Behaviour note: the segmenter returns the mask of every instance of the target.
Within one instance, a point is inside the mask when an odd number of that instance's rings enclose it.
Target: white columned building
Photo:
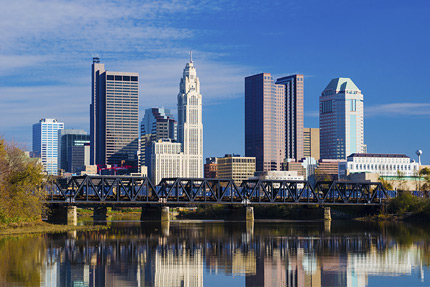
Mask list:
[[[343,177],[355,173],[376,173],[382,176],[395,177],[401,175],[405,177],[412,177],[417,175],[420,168],[419,163],[416,162],[409,157],[403,154],[381,154],[359,153],[354,153],[347,157],[347,161],[345,162],[339,163],[339,176]]]
[[[183,76],[180,82],[180,90],[178,96],[178,141],[182,144],[182,148],[184,160],[183,171],[183,176],[191,178],[203,178],[203,135],[202,112],[202,96],[200,93],[200,84],[199,79],[196,74],[196,70],[193,64],[192,58],[190,58],[190,62],[186,64],[183,72]]]
[[[183,169],[184,156],[181,150],[181,144],[169,141],[160,140],[152,143],[151,166],[151,172],[150,177],[153,184],[159,184],[162,178],[167,178],[184,177],[182,173]]]

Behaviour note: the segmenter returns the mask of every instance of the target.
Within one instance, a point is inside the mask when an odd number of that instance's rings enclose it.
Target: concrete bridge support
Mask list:
[[[168,237],[170,234],[170,221],[163,220],[165,221],[161,221],[161,226],[160,231],[161,229],[161,235],[165,237]]]
[[[254,208],[252,207],[247,206],[246,209],[246,219],[247,223],[248,221],[253,222],[254,220]]]
[[[247,238],[247,242],[250,242],[254,235],[254,221],[246,221],[246,230]]]
[[[324,221],[330,221],[332,220],[331,215],[331,211],[330,207],[324,207]]]
[[[48,215],[48,222],[56,224],[73,225],[77,226],[77,207],[75,206],[69,206],[58,205],[54,206],[51,206]]]
[[[93,219],[97,221],[103,221],[107,220],[107,207],[101,206],[103,207],[94,207],[93,214]]]
[[[148,205],[144,207],[142,207],[141,220],[155,220],[165,222],[170,220],[170,212],[169,207],[163,206],[156,206]]]
[[[325,220],[324,223],[324,230],[326,233],[330,233],[331,231],[331,221]]]

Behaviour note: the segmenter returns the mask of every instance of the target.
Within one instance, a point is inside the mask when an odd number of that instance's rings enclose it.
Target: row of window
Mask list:
[[[129,76],[113,75],[107,75],[107,80],[122,81],[129,81],[136,82],[138,81],[138,77],[136,76]]]
[[[395,165],[373,164],[355,164],[355,169],[358,170],[393,170],[410,171],[411,169],[411,165]],[[351,163],[350,165],[350,169],[353,169],[353,165]],[[415,165],[413,169],[416,169]]]

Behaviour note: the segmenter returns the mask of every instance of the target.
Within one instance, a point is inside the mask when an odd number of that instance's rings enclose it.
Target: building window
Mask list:
[[[356,111],[356,101],[357,100],[354,99],[350,100],[350,111]]]
[[[325,101],[321,102],[321,113],[328,113],[332,112],[332,102],[330,99],[329,101]]]

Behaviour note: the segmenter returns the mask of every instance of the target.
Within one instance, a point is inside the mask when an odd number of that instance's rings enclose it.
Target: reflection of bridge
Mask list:
[[[57,204],[77,206],[88,205],[97,206],[102,204],[106,206],[141,206],[149,204],[168,205],[201,204],[215,203],[220,204],[287,204],[326,205],[380,205],[388,196],[387,192],[379,182],[357,182],[331,181],[319,182],[313,187],[306,181],[272,180],[246,180],[238,187],[232,179],[168,178],[163,179],[158,186],[154,186],[147,177],[111,176],[79,176],[68,179],[60,179],[47,187],[49,197],[48,202]]]

